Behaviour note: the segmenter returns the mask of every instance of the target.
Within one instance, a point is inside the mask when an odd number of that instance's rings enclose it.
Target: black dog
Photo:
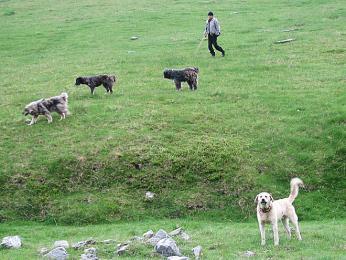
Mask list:
[[[164,70],[163,74],[164,78],[173,80],[176,86],[176,89],[179,90],[181,89],[181,82],[187,82],[189,86],[190,90],[195,90],[197,89],[198,81],[198,77],[199,69],[195,67],[190,67],[192,68],[186,68],[181,70],[169,69]]]
[[[84,84],[89,86],[91,91],[91,94],[95,94],[94,93],[95,88],[101,85],[103,85],[108,93],[113,93],[113,86],[116,82],[117,80],[116,76],[112,75],[100,75],[98,76],[84,77],[80,77],[76,78],[76,82],[75,85],[77,85]]]

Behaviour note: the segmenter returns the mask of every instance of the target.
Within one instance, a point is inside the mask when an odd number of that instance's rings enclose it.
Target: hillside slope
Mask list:
[[[324,1],[203,1],[162,0],[158,1],[74,1],[0,1],[0,55],[1,63],[0,130],[0,221],[27,219],[58,223],[95,223],[132,219],[191,216],[201,218],[230,219],[241,221],[254,217],[253,199],[259,191],[268,190],[277,198],[289,195],[289,179],[297,175],[305,181],[306,187],[295,202],[301,219],[313,219],[345,217],[346,121],[345,62],[346,58],[345,39],[346,8],[342,0]],[[49,125],[43,118],[34,126],[25,126],[22,108],[33,100],[58,94],[63,91],[69,92],[71,116],[60,122],[55,114],[53,123]],[[226,58],[210,58],[205,42],[197,49],[202,34],[206,12],[212,9],[221,23],[223,33],[218,42],[227,50]],[[200,69],[199,90],[191,93],[184,85],[183,91],[176,92],[172,83],[162,78],[163,68],[178,68],[197,65]],[[76,76],[94,74],[113,73],[118,74],[119,82],[113,95],[105,95],[101,86],[93,97],[87,87],[73,87]],[[148,189],[157,194],[153,202],[145,201],[144,194]],[[287,38],[296,38],[293,43],[278,45],[272,43]],[[139,40],[131,41],[131,36],[139,36]]]

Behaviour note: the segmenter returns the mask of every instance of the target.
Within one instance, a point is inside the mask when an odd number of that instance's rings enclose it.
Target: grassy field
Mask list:
[[[203,249],[203,259],[244,259],[243,254],[248,250],[255,252],[256,256],[250,259],[345,259],[346,245],[346,221],[335,221],[301,222],[303,241],[299,241],[294,238],[288,240],[284,233],[283,229],[280,225],[280,247],[274,247],[272,235],[270,229],[267,230],[267,246],[260,247],[260,239],[256,223],[227,223],[214,221],[166,220],[150,221],[78,227],[45,225],[30,223],[21,223],[0,224],[0,236],[11,234],[21,234],[23,239],[23,247],[18,250],[0,250],[2,260],[24,259],[36,259],[38,255],[38,250],[43,247],[51,247],[56,240],[65,239],[73,243],[92,237],[96,240],[115,239],[117,244],[123,242],[136,235],[140,235],[150,229],[158,230],[160,228],[170,231],[179,226],[183,226],[191,237],[190,241],[176,240],[182,254],[189,256],[193,259],[191,249],[200,244]],[[163,259],[159,255],[155,254],[152,247],[141,244],[134,244],[127,253],[120,259]],[[99,257],[103,259],[116,259],[115,245],[97,245],[99,252]],[[68,250],[72,259],[79,259],[81,252],[72,249]]]
[[[301,192],[296,203],[301,220],[322,220],[345,217],[346,119],[345,63],[346,59],[345,39],[346,8],[343,0],[279,1],[240,1],[170,0],[132,1],[128,0],[74,1],[34,0],[30,1],[2,0],[0,4],[0,73],[1,77],[0,116],[0,221],[31,220],[62,224],[110,223],[119,220],[139,220],[145,218],[189,218],[245,221],[254,218],[253,200],[258,191],[266,190],[273,193],[274,198],[286,196],[289,191],[289,179],[299,175],[306,184],[306,189]],[[43,118],[33,127],[26,126],[22,110],[25,105],[34,100],[59,94],[63,91],[69,92],[71,116],[64,121],[58,121],[57,115],[49,126]],[[227,57],[211,59],[205,43],[197,49],[203,31],[207,10],[213,10],[223,26],[219,42],[227,52]],[[191,93],[186,87],[180,92],[176,92],[172,83],[162,78],[163,68],[179,68],[197,65],[200,69],[199,90]],[[81,75],[92,75],[100,73],[114,73],[119,76],[119,82],[112,96],[104,95],[104,89],[98,88],[92,97],[86,87],[73,87],[75,78]],[[153,202],[145,201],[144,194],[148,189],[158,194]],[[296,38],[293,43],[278,45],[272,43],[287,38]],[[140,171],[133,166],[139,163],[144,166]],[[131,36],[140,36],[137,41],[130,41]]]

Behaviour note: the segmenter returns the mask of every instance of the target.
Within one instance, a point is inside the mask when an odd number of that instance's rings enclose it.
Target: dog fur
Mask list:
[[[199,69],[196,67],[189,67],[191,68],[180,69],[182,70],[170,69],[165,69],[163,73],[164,77],[164,78],[173,80],[178,91],[181,90],[181,83],[183,82],[187,82],[189,86],[190,90],[197,90]]]
[[[114,75],[97,75],[99,76],[83,77],[77,77],[76,80],[75,85],[85,84],[85,85],[89,86],[90,90],[91,90],[91,94],[94,94],[95,88],[101,85],[103,85],[107,92],[108,93],[113,93],[113,86],[116,82],[117,81],[117,77]]]
[[[274,202],[272,195],[266,192],[259,193],[255,198],[255,202],[257,205],[257,216],[261,238],[261,245],[265,245],[265,223],[267,222],[271,223],[274,237],[274,245],[279,245],[278,225],[278,221],[281,220],[288,235],[291,239],[291,231],[289,225],[290,220],[294,226],[297,237],[298,240],[302,240],[299,228],[298,222],[298,218],[293,205],[292,204],[297,196],[299,191],[299,187],[303,187],[304,185],[301,179],[297,178],[293,178],[290,183],[291,191],[289,197],[287,198],[276,200]]]
[[[59,96],[49,97],[51,98],[42,99],[32,102],[26,106],[23,112],[24,116],[31,115],[32,117],[31,121],[28,125],[32,125],[36,123],[39,116],[42,115],[46,117],[50,124],[53,120],[51,114],[51,112],[56,112],[61,116],[60,120],[65,119],[67,114],[69,114],[68,107],[68,94],[64,92],[65,93],[61,93]]]

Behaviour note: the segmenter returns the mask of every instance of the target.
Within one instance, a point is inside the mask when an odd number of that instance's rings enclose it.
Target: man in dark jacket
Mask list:
[[[225,56],[225,52],[217,43],[217,38],[221,33],[221,31],[219,23],[217,19],[213,16],[213,12],[209,12],[208,15],[208,19],[206,22],[205,32],[204,33],[205,37],[208,37],[208,47],[210,52],[213,57],[215,56],[215,52],[213,48],[214,45],[215,49],[221,52],[223,57]]]

